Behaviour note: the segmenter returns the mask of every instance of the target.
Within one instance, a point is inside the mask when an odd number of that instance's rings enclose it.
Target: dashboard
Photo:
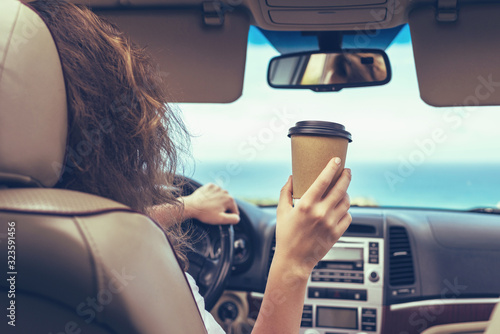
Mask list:
[[[317,265],[309,278],[304,304],[300,334],[348,334],[371,333],[404,334],[419,333],[432,326],[440,324],[488,320],[494,306],[500,299],[500,215],[434,210],[354,207],[350,211],[353,218],[352,224],[343,236]],[[275,208],[260,208],[238,200],[242,219],[235,229],[235,251],[243,255],[236,257],[226,291],[212,312],[218,321],[224,318],[225,295],[230,295],[237,312],[247,313],[234,318],[251,320],[257,317],[275,247],[274,233],[276,222]],[[242,307],[233,299],[239,296]]]

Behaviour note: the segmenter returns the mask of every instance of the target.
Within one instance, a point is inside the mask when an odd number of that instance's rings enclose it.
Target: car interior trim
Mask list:
[[[468,304],[495,304],[500,302],[500,298],[458,298],[456,299],[437,299],[417,301],[391,305],[389,310],[393,311],[411,308],[438,305],[445,305]]]

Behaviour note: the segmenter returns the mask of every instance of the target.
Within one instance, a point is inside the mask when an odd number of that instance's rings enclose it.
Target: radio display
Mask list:
[[[317,319],[316,323],[317,327],[337,328],[348,329],[358,329],[358,310],[354,308],[343,308],[321,307],[317,307]]]
[[[350,270],[363,271],[363,248],[354,248],[334,247],[329,252],[326,257],[322,260],[316,265],[315,269],[340,270]]]
[[[329,260],[338,261],[363,261],[363,249],[361,248],[350,248],[338,247],[334,247],[330,253],[329,254]]]

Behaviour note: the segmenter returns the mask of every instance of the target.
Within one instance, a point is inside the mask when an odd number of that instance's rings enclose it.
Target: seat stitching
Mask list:
[[[93,263],[96,276],[96,295],[103,289],[102,284],[104,284],[104,273],[101,268],[102,261],[100,261],[101,257],[99,250],[90,230],[87,225],[84,221],[79,219],[79,217],[73,217],[78,227],[80,227],[86,241],[90,249],[90,253],[93,260]],[[101,318],[100,321],[102,321],[102,317],[99,317],[100,313],[96,314],[96,318]]]
[[[116,212],[122,212],[135,213],[142,214],[128,208],[114,208],[106,209],[91,211],[66,211],[68,212],[63,211],[59,212],[55,211],[43,211],[39,209],[31,210],[22,208],[20,209],[15,209],[0,207],[0,212],[22,213],[29,214],[45,215],[66,217],[71,216],[79,216],[81,217],[97,215]]]
[[[73,221],[74,224],[82,239],[82,240],[86,247],[90,261],[91,269],[92,285],[92,289],[94,292],[94,294],[96,294],[98,290],[98,283],[96,277],[97,277],[96,268],[96,261],[94,255],[92,251],[92,248],[86,235],[82,228],[80,221],[76,218],[78,217],[73,217],[72,221]]]

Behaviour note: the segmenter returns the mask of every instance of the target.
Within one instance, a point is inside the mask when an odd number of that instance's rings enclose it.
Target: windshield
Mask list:
[[[227,189],[233,196],[259,204],[269,205],[276,204],[281,188],[291,173],[291,149],[287,131],[295,122],[303,120],[322,120],[343,123],[352,134],[353,142],[349,145],[346,166],[352,169],[353,178],[349,191],[353,205],[393,206],[454,209],[465,210],[480,207],[500,207],[500,107],[474,107],[434,108],[420,100],[409,30],[406,25],[386,51],[392,64],[393,78],[388,85],[377,87],[346,89],[337,93],[317,93],[306,90],[272,89],[266,82],[268,61],[279,54],[255,27],[250,29],[243,96],[232,104],[182,104],[183,117],[192,134],[193,159],[187,167],[186,174],[203,183],[213,182]]]

